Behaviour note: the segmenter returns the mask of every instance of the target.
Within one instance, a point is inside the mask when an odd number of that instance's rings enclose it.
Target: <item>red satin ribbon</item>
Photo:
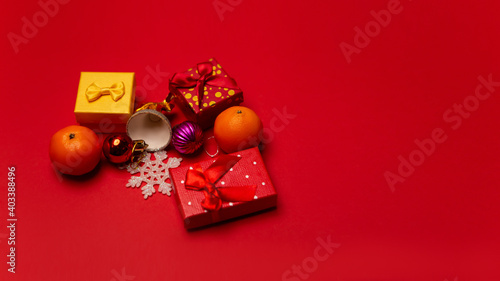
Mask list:
[[[256,190],[256,185],[240,186],[232,186],[216,187],[215,185],[226,173],[233,166],[240,160],[240,157],[229,155],[224,155],[219,157],[214,163],[203,172],[203,171],[199,163],[194,164],[192,169],[187,170],[185,187],[190,190],[203,191],[205,196],[205,198],[201,204],[204,209],[209,210],[216,211],[220,209],[222,205],[222,201],[231,202],[243,202],[253,200]]]
[[[226,88],[239,89],[234,79],[220,75],[212,75],[213,67],[212,63],[208,62],[204,62],[202,63],[198,63],[197,66],[198,73],[192,76],[187,73],[175,73],[173,77],[171,78],[170,83],[178,88],[190,88],[195,87],[195,91],[197,92],[199,102],[198,109],[201,108],[204,90],[205,85],[216,87],[222,87]]]

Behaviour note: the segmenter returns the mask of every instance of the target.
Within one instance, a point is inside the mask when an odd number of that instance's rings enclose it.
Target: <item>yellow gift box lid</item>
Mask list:
[[[95,130],[101,127],[109,128],[110,123],[120,125],[119,131],[123,128],[129,118],[133,114],[135,97],[135,73],[131,72],[81,72],[81,74],[74,112],[77,122],[82,125],[90,127]],[[118,131],[112,129],[109,131]]]

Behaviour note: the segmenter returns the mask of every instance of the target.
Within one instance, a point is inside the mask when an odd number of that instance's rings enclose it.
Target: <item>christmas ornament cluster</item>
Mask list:
[[[146,199],[157,193],[169,196],[173,193],[186,228],[194,228],[276,206],[277,195],[266,169],[258,148],[263,128],[261,120],[253,110],[240,105],[243,101],[243,92],[235,81],[215,59],[211,58],[184,71],[175,73],[169,80],[168,90],[161,101],[151,101],[135,107],[135,72],[81,72],[74,112],[78,125],[71,125],[55,133],[50,142],[49,155],[55,169],[61,173],[75,176],[90,175],[102,158],[118,168],[130,172],[130,177],[124,185],[128,188],[140,188],[142,197]],[[215,154],[205,149],[213,143],[213,138],[217,146]],[[184,157],[169,157],[170,152],[174,152]]]

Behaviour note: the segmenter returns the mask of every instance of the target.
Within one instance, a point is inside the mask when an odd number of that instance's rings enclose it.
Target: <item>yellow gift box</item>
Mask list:
[[[77,121],[80,125],[88,127],[98,133],[125,132],[127,121],[133,113],[135,97],[135,73],[131,72],[81,72],[81,74],[76,101],[74,113]]]

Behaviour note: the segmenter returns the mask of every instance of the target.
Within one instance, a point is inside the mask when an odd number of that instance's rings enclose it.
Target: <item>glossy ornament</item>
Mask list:
[[[153,109],[145,108],[138,111],[131,116],[127,122],[126,128],[128,136],[133,139],[140,139],[145,141],[148,145],[147,151],[152,152],[163,150],[170,144],[172,137],[172,132],[171,125],[167,117],[160,111]]]
[[[103,143],[102,149],[105,156],[109,161],[113,163],[118,164],[124,163],[130,161],[134,162],[138,156],[140,156],[146,148],[148,146],[142,140],[134,141],[128,136],[124,134],[112,134],[105,139]]]
[[[183,154],[191,154],[198,150],[202,146],[203,142],[203,132],[200,126],[192,121],[186,121],[174,127],[173,132],[172,142],[175,149],[179,152]]]

